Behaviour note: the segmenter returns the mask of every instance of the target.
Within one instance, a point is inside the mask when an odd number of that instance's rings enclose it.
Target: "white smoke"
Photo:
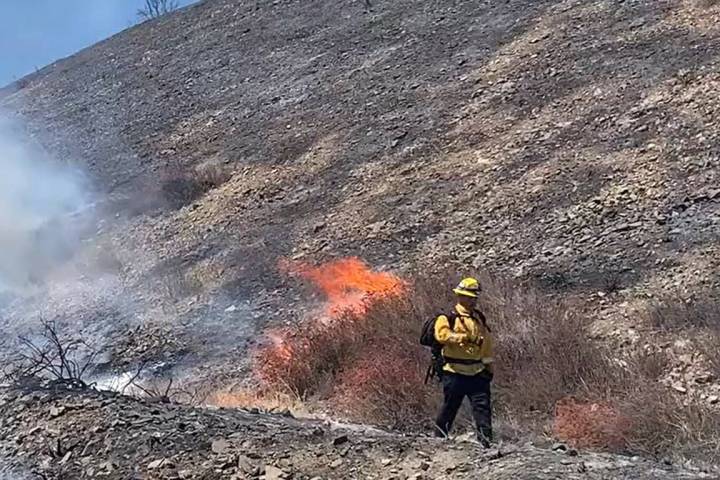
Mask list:
[[[72,222],[72,213],[81,210],[90,200],[85,192],[83,178],[68,165],[64,165],[52,159],[24,135],[22,129],[16,124],[0,117],[0,291],[26,287],[34,283],[68,252],[73,240],[69,233],[68,225]]]

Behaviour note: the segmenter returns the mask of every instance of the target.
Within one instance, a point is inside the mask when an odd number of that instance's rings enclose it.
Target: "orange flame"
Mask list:
[[[320,289],[327,299],[326,314],[327,318],[336,318],[346,312],[356,313],[361,315],[367,311],[369,301],[373,298],[402,294],[407,286],[399,277],[387,272],[374,272],[361,259],[353,257],[334,261],[318,266],[313,266],[305,263],[284,261],[280,263],[280,268],[291,274],[297,275],[310,281]]]
[[[400,295],[406,290],[407,284],[398,277],[390,273],[373,271],[370,267],[358,258],[346,258],[318,266],[284,260],[279,263],[279,268],[287,273],[310,281],[322,292],[326,300],[320,315],[315,315],[305,320],[320,323],[305,329],[308,325],[270,329],[266,334],[268,343],[259,347],[255,352],[255,373],[260,382],[261,389],[283,383],[285,378],[312,378],[313,371],[326,361],[317,354],[318,342],[321,337],[324,343],[333,342],[339,345],[350,340],[349,336],[357,334],[356,329],[344,329],[334,330],[330,328],[330,323],[346,314],[351,314],[354,322],[362,322],[374,301],[392,295]],[[328,334],[327,338],[318,336],[318,332],[324,332]],[[313,358],[318,362],[304,361]]]

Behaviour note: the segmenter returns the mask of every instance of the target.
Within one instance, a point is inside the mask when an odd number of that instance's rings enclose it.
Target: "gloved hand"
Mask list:
[[[466,333],[465,335],[465,339],[463,343],[471,345],[481,346],[484,340],[484,337],[477,335]]]

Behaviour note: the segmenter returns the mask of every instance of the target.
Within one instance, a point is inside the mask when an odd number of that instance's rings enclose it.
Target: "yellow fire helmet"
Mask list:
[[[455,294],[475,298],[477,298],[479,293],[481,290],[480,285],[477,279],[470,277],[463,279],[453,291]]]

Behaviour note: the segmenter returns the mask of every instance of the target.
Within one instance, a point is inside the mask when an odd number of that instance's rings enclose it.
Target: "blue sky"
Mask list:
[[[0,87],[56,60],[65,57],[131,26],[138,21],[136,14],[138,9],[144,4],[144,0],[0,0]],[[192,4],[194,0],[180,0],[182,5]]]

